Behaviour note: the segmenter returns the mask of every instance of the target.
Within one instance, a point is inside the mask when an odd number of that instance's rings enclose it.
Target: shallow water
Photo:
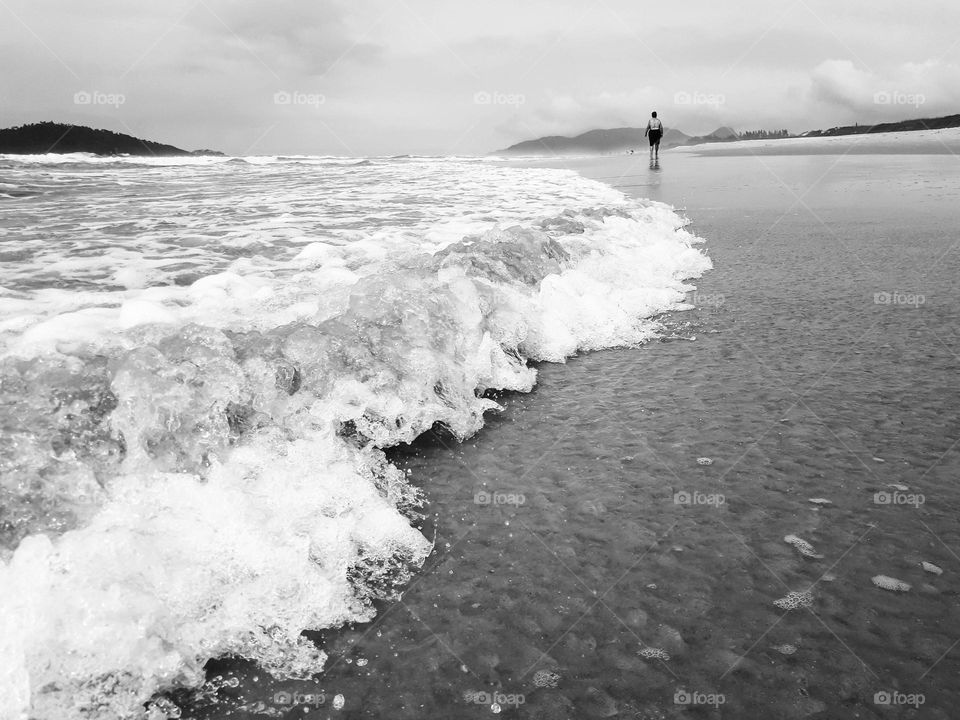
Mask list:
[[[636,349],[597,352],[539,369],[539,385],[531,395],[512,395],[480,434],[461,444],[435,434],[393,454],[428,495],[438,549],[398,603],[384,606],[375,622],[324,636],[331,664],[316,682],[271,685],[232,664],[217,669],[242,676],[240,690],[221,690],[219,706],[196,703],[191,714],[212,717],[260,714],[357,718],[481,718],[497,711],[508,717],[949,718],[960,699],[957,620],[960,561],[957,350],[960,308],[955,207],[960,167],[954,157],[689,158],[665,155],[658,173],[629,157],[566,164],[625,190],[683,207],[708,246],[716,268],[697,283],[696,310],[665,317],[667,339]],[[793,591],[810,591],[810,606],[785,611],[773,604]],[[910,583],[910,592],[883,591],[870,581],[882,574]],[[822,558],[805,557],[783,539],[792,534],[808,541]],[[643,648],[662,648],[670,660],[640,657]],[[923,572],[921,560],[943,568],[942,576]]]
[[[174,717],[180,712],[156,693],[204,685],[206,661],[232,655],[258,663],[275,678],[307,678],[324,668],[327,654],[301,634],[376,618],[375,601],[394,597],[433,550],[430,538],[410,525],[421,520],[420,493],[381,451],[439,426],[460,439],[478,432],[498,390],[528,392],[537,380],[531,361],[559,361],[582,350],[638,345],[659,332],[651,316],[682,306],[689,279],[711,267],[697,240],[668,206],[638,200],[568,170],[515,168],[492,160],[444,158],[348,160],[331,158],[135,159],[2,157],[3,183],[0,282],[0,614],[0,718],[111,720],[116,717]]]

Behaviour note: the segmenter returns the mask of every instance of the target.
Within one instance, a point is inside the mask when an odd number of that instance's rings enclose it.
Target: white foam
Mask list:
[[[663,204],[641,203],[566,171],[518,170],[486,162],[406,159],[353,169],[363,180],[336,179],[341,168],[320,170],[330,182],[301,188],[303,168],[281,160],[257,169],[270,193],[248,187],[239,196],[230,165],[175,179],[191,197],[215,191],[234,195],[166,227],[170,213],[151,215],[143,237],[113,243],[126,266],[81,286],[33,289],[19,281],[24,268],[0,273],[11,295],[0,298],[0,395],[17,410],[22,435],[0,485],[15,501],[19,478],[46,477],[43,503],[74,513],[71,529],[55,536],[40,516],[0,569],[0,581],[18,592],[0,594],[0,680],[11,689],[0,697],[0,718],[103,718],[137,714],[153,692],[169,686],[199,684],[205,660],[230,653],[252,658],[278,677],[300,677],[321,669],[324,658],[299,632],[371,619],[370,595],[423,561],[431,546],[408,522],[418,495],[378,449],[414,438],[440,421],[462,438],[482,427],[483,413],[499,406],[481,394],[490,387],[530,391],[537,375],[525,360],[561,361],[577,351],[642,342],[656,333],[650,316],[681,304],[688,279],[711,267],[679,217]],[[261,203],[302,209],[295,230],[255,212],[244,244],[244,223],[227,210]],[[190,267],[208,269],[190,283],[132,287],[140,271],[171,280],[177,249],[194,257]],[[50,243],[104,242],[82,228]],[[60,265],[60,272],[87,272],[82,266]],[[317,186],[336,189],[318,199]],[[135,279],[116,289],[118,276]]]

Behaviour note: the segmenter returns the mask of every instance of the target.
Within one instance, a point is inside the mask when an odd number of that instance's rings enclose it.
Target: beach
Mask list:
[[[342,661],[300,691],[360,697],[355,717],[486,717],[499,692],[503,714],[533,718],[633,717],[814,718],[950,717],[956,698],[952,621],[956,614],[957,493],[957,298],[952,200],[960,181],[952,158],[793,157],[780,159],[700,158],[664,153],[658,173],[641,158],[586,159],[562,164],[635,194],[675,204],[688,214],[715,264],[688,297],[697,309],[667,315],[662,339],[641,347],[584,354],[561,365],[541,365],[537,390],[505,399],[506,410],[463,445],[442,437],[426,438],[396,457],[423,482],[437,526],[437,553],[398,603],[385,607],[378,621],[329,638]],[[877,575],[910,583],[909,592],[893,592],[873,585]],[[810,543],[814,557],[806,556],[784,539],[791,534]],[[793,592],[801,599],[791,610],[775,605]],[[943,569],[942,576],[921,569],[921,561]]]
[[[169,3],[102,2],[85,14],[70,0],[0,0],[0,100],[0,720],[955,720],[960,710],[960,4],[770,3],[511,2],[186,0]]]
[[[76,168],[18,192],[60,191],[79,179],[111,198],[103,181],[228,183],[232,197],[212,189],[177,228],[151,227],[149,252],[131,266],[122,239],[144,229],[78,220],[64,239],[117,237],[107,256],[82,252],[44,276],[9,269],[4,300],[9,311],[35,292],[29,331],[9,319],[3,337],[8,353],[54,352],[83,360],[83,366],[8,360],[4,370],[61,393],[90,422],[62,421],[58,433],[74,444],[44,475],[53,479],[40,517],[22,512],[2,567],[50,617],[78,618],[80,603],[104,603],[77,632],[43,634],[39,619],[17,628],[16,604],[7,608],[5,640],[24,638],[29,663],[51,658],[87,675],[105,717],[143,696],[142,678],[155,678],[151,713],[184,717],[525,718],[949,717],[956,698],[952,624],[957,611],[957,355],[956,160],[949,156],[706,157],[669,151],[653,169],[644,156],[513,162],[374,161],[370,167],[337,160],[253,160],[223,168],[131,170]],[[476,352],[475,322],[461,268],[483,273],[503,311],[486,332],[529,333],[529,366],[509,356],[466,378],[458,358]],[[320,215],[290,178],[318,172],[356,206]],[[341,355],[303,327],[320,317],[328,334],[359,326],[368,355]],[[51,687],[33,699],[36,714],[91,713]],[[577,265],[552,279],[559,250],[513,228],[546,228]],[[3,390],[20,403],[20,422],[50,423],[8,379]],[[426,172],[434,186],[434,206],[398,191]],[[164,243],[191,237],[185,265],[164,265]],[[207,224],[224,201],[239,207],[228,229]],[[427,237],[448,264],[437,269],[415,253]],[[127,430],[121,465],[103,416]],[[457,241],[495,228],[495,252]],[[525,305],[524,282],[552,289],[539,306]],[[131,601],[153,620],[145,634],[125,612]],[[479,398],[454,390],[479,378],[488,388]],[[90,491],[84,464],[102,475],[104,489]],[[118,277],[109,257],[119,253],[134,270]],[[183,189],[169,186],[169,198],[153,189],[150,202],[172,203]],[[192,652],[210,661],[204,668],[174,663]],[[53,224],[27,250],[47,253]],[[110,371],[115,402],[95,395]],[[907,583],[907,591],[878,587],[877,576]],[[276,190],[272,208],[257,200],[264,184]],[[139,397],[167,410],[137,415]],[[104,686],[96,671],[127,666]],[[144,434],[140,453],[133,453],[130,427]],[[494,206],[504,186],[513,187],[510,203]],[[329,418],[339,423],[336,436],[318,429]],[[205,264],[216,271],[200,283],[193,275]],[[382,236],[361,235],[360,216]],[[385,194],[383,174],[403,183]],[[385,454],[353,440],[366,434]],[[184,395],[178,377],[203,390]],[[436,224],[456,202],[455,220]],[[288,633],[309,625],[305,641]]]

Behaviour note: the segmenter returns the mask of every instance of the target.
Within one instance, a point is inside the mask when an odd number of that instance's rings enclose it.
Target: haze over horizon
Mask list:
[[[211,148],[234,154],[481,154],[544,135],[575,135],[591,129],[644,125],[651,109],[658,110],[667,126],[702,135],[725,125],[739,130],[787,128],[793,132],[846,124],[883,122],[956,113],[960,107],[960,7],[926,3],[908,8],[889,2],[856,9],[820,0],[739,3],[734,10],[700,0],[658,11],[621,0],[586,3],[533,1],[519,8],[500,0],[470,9],[437,0],[363,0],[309,4],[280,0],[267,6],[248,0],[174,0],[162,6],[99,0],[80,7],[65,0],[0,1],[0,59],[17,71],[0,76],[0,127],[49,120],[101,127],[190,149]]]

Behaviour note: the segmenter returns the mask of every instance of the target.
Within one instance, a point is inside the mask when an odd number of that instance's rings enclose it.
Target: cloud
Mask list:
[[[870,102],[877,86],[877,78],[870,73],[859,69],[849,60],[827,60],[818,65],[811,73],[811,97],[813,101],[856,111],[861,110]]]
[[[705,0],[691,0],[658,14],[627,0],[606,0],[593,6],[574,0],[492,0],[478,5],[443,0],[175,0],[145,5],[124,0],[1,0],[0,5],[0,64],[15,71],[0,74],[0,125],[48,119],[89,124],[142,135],[186,147],[213,146],[230,152],[481,153],[544,134],[575,134],[595,127],[642,126],[655,108],[668,126],[699,134],[725,124],[739,129],[788,127],[792,132],[856,121],[871,122],[956,112],[960,105],[959,46],[953,46],[960,9],[914,7],[906,17],[897,8],[863,8],[821,0],[780,7],[763,0],[745,0],[736,10]],[[76,106],[72,96],[80,90],[125,94],[123,107]],[[273,98],[278,91],[324,98],[324,102],[277,104]],[[475,103],[476,93],[523,98],[523,102]],[[899,103],[921,95],[923,105]]]
[[[381,57],[383,47],[367,40],[365,22],[351,22],[352,14],[343,4],[329,1],[304,3],[300,0],[272,0],[268,8],[258,0],[206,0],[188,18],[188,23],[208,37],[214,37],[219,49],[230,48],[248,53],[273,74],[322,75],[339,63],[373,62]]]
[[[955,113],[960,109],[960,66],[938,60],[902,63],[888,68],[880,73],[858,68],[850,60],[828,60],[819,64],[811,73],[808,100],[837,115],[839,121],[880,122],[919,116],[932,116]]]

